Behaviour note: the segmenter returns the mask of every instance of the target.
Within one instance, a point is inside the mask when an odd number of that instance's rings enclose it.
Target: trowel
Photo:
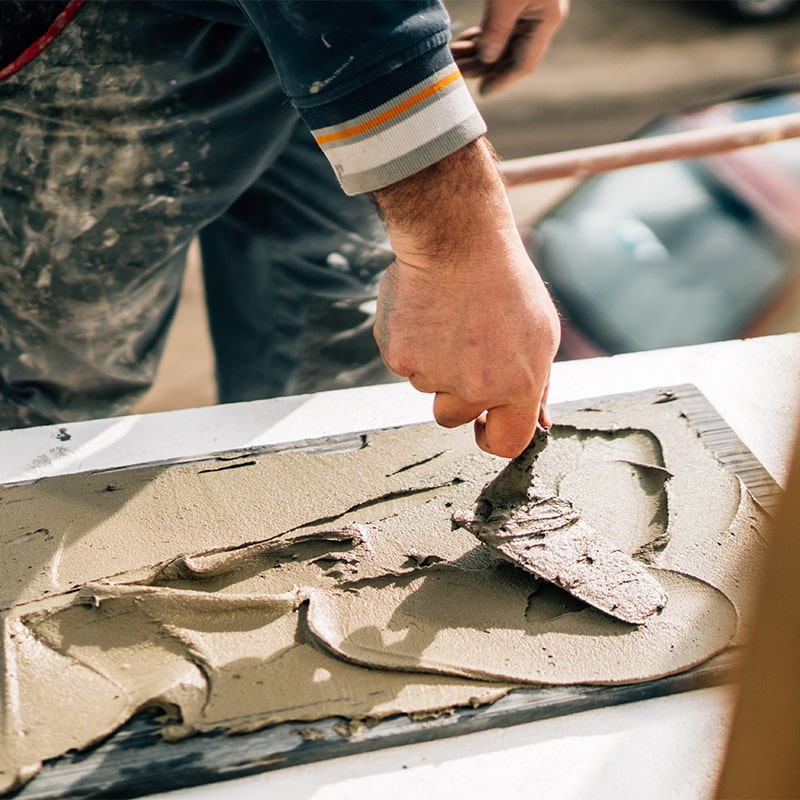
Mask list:
[[[665,607],[668,598],[660,584],[644,566],[629,556],[591,526],[566,498],[560,497],[534,475],[533,466],[550,439],[549,431],[540,426],[527,448],[483,488],[471,509],[452,514],[452,527],[467,529],[488,546],[494,555],[562,588],[570,594],[605,613],[628,623],[642,624]]]

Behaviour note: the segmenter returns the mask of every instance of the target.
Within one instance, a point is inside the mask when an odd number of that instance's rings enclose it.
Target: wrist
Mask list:
[[[374,193],[372,198],[386,226],[392,248],[400,261],[420,267],[462,264],[478,249],[515,248],[521,243],[494,154],[488,142],[481,137],[448,157],[406,179]]]

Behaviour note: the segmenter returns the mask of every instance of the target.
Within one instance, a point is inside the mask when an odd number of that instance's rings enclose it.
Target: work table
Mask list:
[[[466,735],[298,766],[152,797],[194,800],[223,797],[234,791],[237,797],[312,797],[316,798],[437,796],[444,797],[499,795],[509,798],[660,797],[703,798],[712,796],[731,717],[733,688],[715,687]],[[0,484],[25,482],[49,475],[110,469],[146,463],[190,460],[207,455],[411,424],[431,420],[431,397],[417,393],[405,383],[392,384],[247,403],[0,432]],[[555,364],[549,404],[652,388],[694,383],[774,478],[784,485],[800,413],[800,333]]]

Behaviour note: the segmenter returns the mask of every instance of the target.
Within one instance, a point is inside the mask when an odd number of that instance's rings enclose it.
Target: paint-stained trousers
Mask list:
[[[369,331],[368,302],[391,258],[383,228],[366,197],[346,198],[327,163],[283,93],[262,44],[250,30],[170,13],[144,2],[97,3],[89,0],[66,30],[42,55],[0,84],[0,429],[107,416],[127,412],[151,385],[178,297],[188,244],[199,234],[221,403],[381,380],[383,370]]]

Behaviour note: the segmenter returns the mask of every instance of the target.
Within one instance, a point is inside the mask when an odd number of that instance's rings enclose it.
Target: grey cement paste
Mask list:
[[[645,567],[665,593],[664,608],[639,625],[613,619],[553,585],[497,559],[466,528],[452,529],[453,512],[472,507],[481,489],[506,463],[476,450],[469,429],[449,431],[430,425],[374,434],[360,450],[322,454],[291,452],[196,464],[54,478],[0,490],[2,664],[3,704],[0,708],[0,790],[8,791],[34,776],[43,761],[105,738],[142,708],[160,713],[163,737],[174,739],[220,728],[244,732],[282,721],[311,721],[338,715],[355,720],[493,702],[519,685],[638,682],[684,670],[749,637],[752,592],[763,558],[766,515],[741,484],[705,448],[680,414],[680,402],[659,403],[624,397],[560,417],[536,465],[535,474],[613,546]]]

